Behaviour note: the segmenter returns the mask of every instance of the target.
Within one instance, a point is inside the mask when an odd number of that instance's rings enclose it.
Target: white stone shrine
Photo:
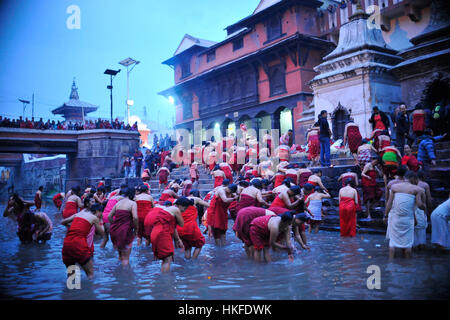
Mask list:
[[[335,140],[341,138],[344,132],[345,124],[351,119],[358,124],[363,137],[369,137],[373,128],[369,122],[373,106],[378,106],[381,111],[390,112],[401,100],[401,90],[399,82],[391,75],[390,69],[404,59],[396,55],[397,51],[388,46],[384,40],[379,26],[371,25],[369,17],[358,4],[358,10],[349,18],[349,22],[341,26],[340,31],[338,45],[331,53],[324,57],[324,62],[313,69],[319,74],[310,81],[314,94],[314,115],[316,120],[322,109],[326,110],[331,121],[330,125]]]

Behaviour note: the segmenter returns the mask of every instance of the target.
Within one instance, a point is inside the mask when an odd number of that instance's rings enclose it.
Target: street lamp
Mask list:
[[[19,101],[23,103],[23,117],[24,119],[24,114],[26,107],[27,104],[30,104],[30,101],[21,99],[18,99]]]
[[[110,85],[106,88],[110,90],[110,96],[111,114],[111,126],[113,123],[113,98],[112,91],[113,87],[112,84],[113,76],[116,76],[120,71],[120,69],[116,71],[117,70],[106,69],[104,73],[105,74],[110,75]]]
[[[127,102],[126,100],[127,106],[127,121],[129,125],[130,112],[130,108],[129,110],[130,105],[129,92],[129,75],[130,73],[136,65],[140,63],[140,61],[137,61],[131,58],[127,58],[127,59],[120,61],[119,63],[127,68]],[[132,66],[131,67],[131,68],[128,67]]]

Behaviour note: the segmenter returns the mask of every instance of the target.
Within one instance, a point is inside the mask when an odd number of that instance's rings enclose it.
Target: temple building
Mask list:
[[[98,108],[98,106],[79,100],[78,89],[75,84],[75,80],[74,78],[72,85],[70,96],[69,98],[70,100],[66,102],[61,106],[51,111],[54,115],[58,114],[62,115],[65,119],[65,121],[83,121],[87,114],[96,111]]]
[[[374,105],[389,113],[403,100],[410,108],[423,99],[422,91],[426,89],[427,75],[414,66],[426,60],[433,64],[429,71],[443,87],[448,86],[448,23],[448,1],[442,0],[262,0],[252,14],[225,28],[228,36],[223,40],[216,42],[185,35],[172,57],[162,63],[173,68],[175,85],[159,93],[174,99],[176,107],[176,129],[181,128],[193,131],[195,121],[201,120],[203,130],[216,128],[223,135],[236,130],[242,122],[252,129],[279,129],[281,134],[292,128],[296,144],[304,144],[306,131],[317,119],[318,112],[327,109],[334,139],[341,139],[346,122],[354,118],[362,127],[363,136],[370,131],[367,121]],[[419,91],[411,94],[409,89],[412,85]],[[441,61],[434,65],[435,60]]]

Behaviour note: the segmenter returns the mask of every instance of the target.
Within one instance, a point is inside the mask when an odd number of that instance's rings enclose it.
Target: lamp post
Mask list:
[[[137,61],[131,58],[127,58],[127,59],[120,61],[119,63],[127,68],[127,102],[126,100],[127,108],[127,121],[129,125],[130,113],[130,108],[129,110],[130,105],[133,105],[133,103],[129,98],[129,75],[130,73],[136,65],[140,63],[140,61]],[[131,65],[131,69],[130,67]]]
[[[104,73],[105,74],[110,75],[110,85],[106,88],[110,90],[110,103],[111,111],[110,109],[111,115],[111,127],[113,124],[113,98],[112,91],[113,87],[112,84],[113,76],[116,76],[120,71],[120,69],[116,71],[117,70],[106,69]]]
[[[30,104],[30,101],[22,99],[18,99],[19,101],[23,103],[23,117],[24,119],[24,114],[26,107],[27,104]]]

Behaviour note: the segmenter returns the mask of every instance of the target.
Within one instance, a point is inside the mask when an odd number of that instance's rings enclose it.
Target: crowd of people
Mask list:
[[[125,124],[124,121],[119,121],[117,117],[112,123],[108,120],[96,119],[98,120],[72,121],[49,120],[45,121],[41,117],[39,120],[35,120],[33,116],[31,119],[21,117],[20,115],[19,119],[12,119],[0,116],[0,127],[29,129],[48,130],[84,130],[107,129],[121,130],[134,131],[138,131],[138,126],[137,122],[130,126],[130,124]]]
[[[142,177],[143,181],[148,181],[158,170],[168,155],[170,154],[174,144],[167,133],[164,138],[161,133],[159,137],[154,133],[152,148],[145,150],[145,156],[140,149],[136,149],[132,155],[125,157],[122,165],[123,175],[126,178],[136,178]],[[165,163],[172,170],[176,165],[173,163]]]
[[[291,261],[299,248],[309,250],[306,232],[317,233],[324,219],[323,200],[333,198],[322,179],[322,170],[291,160],[292,130],[280,136],[280,146],[273,150],[273,138],[267,133],[263,138],[265,146],[261,147],[256,139],[245,131],[239,145],[234,135],[185,150],[181,148],[147,151],[145,156],[137,149],[134,154],[135,175],[143,179],[136,188],[124,184],[112,191],[103,179],[95,186],[88,186],[82,193],[80,187],[74,187],[66,193],[57,193],[52,200],[64,219],[61,223],[68,227],[63,246],[62,256],[65,266],[79,264],[86,272],[89,278],[93,277],[94,238],[96,234],[103,239],[100,248],[104,248],[111,241],[123,265],[129,265],[129,257],[136,237],[138,245],[151,246],[155,258],[161,260],[161,272],[169,271],[176,247],[183,248],[185,259],[197,259],[206,241],[205,234],[218,246],[225,245],[230,216],[234,234],[243,244],[243,248],[249,259],[271,261],[270,249],[285,251]],[[433,141],[444,137],[435,137],[422,116],[413,116],[413,125],[419,152],[417,159],[407,144],[402,145],[401,134],[404,130],[400,117],[405,116],[405,109],[401,105],[397,123],[397,146],[393,145],[385,116],[376,107],[370,121],[373,125],[371,136],[363,139],[356,123],[350,122],[345,127],[345,143],[354,155],[356,164],[360,166],[361,175],[350,169],[333,179],[339,182],[338,200],[339,204],[340,232],[341,237],[355,237],[357,232],[357,213],[365,203],[368,218],[372,207],[384,197],[386,203],[384,220],[387,225],[387,238],[389,242],[389,257],[394,258],[396,249],[400,248],[408,258],[413,247],[419,249],[426,244],[426,229],[429,222],[432,227],[432,244],[441,249],[450,248],[448,224],[450,213],[450,198],[433,209],[429,185],[424,180],[434,160]],[[48,241],[51,236],[52,223],[40,209],[42,190],[38,190],[34,201],[25,201],[16,194],[10,197],[4,216],[16,217],[19,227],[18,236],[23,241]],[[308,130],[308,155],[312,165],[319,161],[326,166],[331,165],[328,151],[331,133],[326,120],[326,112],[321,112],[318,122]],[[199,190],[200,169],[210,174],[215,185],[203,198]],[[158,176],[160,195],[156,202],[148,184],[153,172]],[[170,179],[173,167],[189,166],[189,174],[183,179]],[[152,159],[142,173],[140,165]],[[362,186],[362,202],[357,187]],[[35,204],[36,211],[29,210]]]

